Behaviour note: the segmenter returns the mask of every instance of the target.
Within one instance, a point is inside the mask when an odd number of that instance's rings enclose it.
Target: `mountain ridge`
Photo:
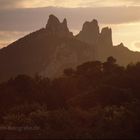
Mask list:
[[[46,27],[29,34],[22,38],[16,41],[4,48],[0,50],[0,81],[4,81],[19,74],[26,74],[32,76],[36,74],[42,75],[48,77],[54,78],[63,74],[63,69],[71,67],[73,68],[87,61],[100,60],[105,61],[107,57],[111,56],[115,57],[118,61],[118,63],[122,65],[126,65],[131,62],[136,62],[140,60],[140,53],[136,53],[129,50],[129,49],[125,48],[123,44],[120,44],[116,46],[113,46],[112,36],[112,32],[111,28],[106,27],[101,30],[101,33],[99,28],[98,21],[94,19],[91,22],[87,21],[83,24],[83,28],[78,34],[74,36],[69,30],[67,25],[67,21],[65,18],[61,23],[56,16],[50,14]]]

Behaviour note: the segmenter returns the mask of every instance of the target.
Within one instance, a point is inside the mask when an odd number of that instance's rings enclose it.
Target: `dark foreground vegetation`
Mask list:
[[[62,77],[52,80],[38,76],[32,78],[25,75],[20,75],[15,78],[0,84],[0,138],[15,139],[21,138],[26,139],[91,139],[140,139],[140,63],[134,64],[130,64],[125,68],[116,64],[116,60],[110,56],[104,64],[98,61],[88,62],[78,66],[76,70],[72,69],[68,69],[64,70],[64,74]]]

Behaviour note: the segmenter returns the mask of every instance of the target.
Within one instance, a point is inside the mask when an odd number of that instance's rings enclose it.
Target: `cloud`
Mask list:
[[[25,0],[0,0],[0,5],[1,5],[0,9],[6,9],[17,8],[22,7],[21,3]]]
[[[70,8],[71,6],[71,8],[78,7],[102,7],[106,6],[104,7],[116,6],[114,7],[119,6],[134,6],[139,5],[140,7],[140,1],[138,0],[103,0],[105,1],[101,0],[0,0],[0,5],[1,5],[0,9],[6,9],[11,8],[9,9],[16,8],[30,8],[45,7],[49,6],[64,7]]]
[[[111,26],[113,30],[113,39],[116,45],[117,43],[123,42],[127,45],[125,46],[130,46],[134,41],[135,40],[140,40],[140,35],[139,31],[140,27],[140,6],[134,6],[128,7],[125,6],[121,7],[105,7],[83,8],[60,8],[56,7],[38,8],[34,8],[10,9],[6,9],[0,10],[0,47],[4,46],[21,37],[26,34],[21,34],[24,33],[28,33],[34,31],[43,27],[46,25],[49,15],[52,14],[56,15],[61,21],[66,17],[68,21],[68,25],[71,31],[75,31],[76,33],[81,30],[82,26],[82,24],[86,21],[91,21],[92,19],[96,19],[99,21],[100,27],[103,26]],[[131,47],[134,50],[138,50],[138,48],[134,47],[133,43]]]
[[[136,48],[140,49],[140,42],[137,42],[134,44]]]
[[[118,24],[136,22],[140,21],[140,11],[140,7],[136,6],[138,7],[106,7],[86,8],[57,8],[53,7],[43,8],[32,8],[24,9],[4,10],[0,10],[0,30],[7,31],[32,31],[40,28],[45,27],[49,15],[52,14],[56,15],[61,21],[65,16],[68,20],[68,24],[70,28],[71,29],[76,30],[80,30],[82,26],[83,22],[92,20],[94,18],[98,20],[100,24]]]
[[[101,0],[97,0],[95,1],[89,0],[91,1],[87,4],[88,6],[93,5],[91,6],[95,5],[96,7],[99,6],[99,7],[104,6],[110,7],[111,6],[115,7],[118,6],[140,6],[140,1],[138,0],[103,0],[105,1]]]
[[[13,42],[19,38],[24,36],[24,35],[28,34],[28,32],[24,32],[12,31],[0,31],[0,48],[4,47]]]
[[[131,3],[129,4],[138,5],[139,6],[140,5],[140,1],[138,0],[126,0]]]
[[[10,8],[10,9],[15,8],[30,8],[45,7],[51,6],[60,7],[78,7],[80,6],[85,7],[89,6],[89,2],[90,4],[91,0],[87,0],[86,1],[82,0],[58,0],[60,1],[56,0],[0,0],[0,3],[1,7],[0,9],[7,9]],[[92,1],[96,1],[94,0],[92,0]]]

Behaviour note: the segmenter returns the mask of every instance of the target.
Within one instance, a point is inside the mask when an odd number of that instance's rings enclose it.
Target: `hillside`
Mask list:
[[[140,135],[139,131],[140,125],[140,111],[139,107],[140,103],[140,62],[135,65],[130,65],[126,68],[118,65],[113,57],[109,57],[104,63],[97,61],[92,61],[81,64],[75,69],[65,69],[63,76],[51,80],[51,79],[38,76],[32,77],[25,75],[19,75],[15,78],[1,84],[0,85],[0,138],[3,139],[72,139],[112,139],[110,140],[119,139],[139,139]]]
[[[38,73],[39,74],[44,74],[49,77],[52,77],[59,76],[62,72],[64,68],[77,66],[79,64],[88,60],[92,60],[94,57],[94,53],[92,50],[92,46],[82,42],[75,39],[72,34],[72,33],[68,31],[66,19],[62,24],[55,16],[51,15],[46,26],[46,28],[43,28],[24,37],[18,40],[6,47],[0,50],[0,81],[8,80],[9,78],[14,77],[19,74],[26,74],[32,76]]]
[[[103,30],[102,28],[100,33],[100,28],[99,27],[98,22],[97,20],[93,20],[90,22],[85,22],[81,31],[76,36],[77,39],[87,43],[93,46],[94,46],[95,54],[95,59],[103,62],[108,58],[106,57],[112,56],[116,58],[118,62],[118,64],[125,66],[129,64],[130,63],[135,63],[139,61],[140,61],[140,52],[134,52],[130,50],[126,47],[125,47],[123,43],[119,43],[121,44],[115,46],[113,45],[112,34],[112,29],[107,27],[104,27]]]
[[[65,68],[71,67],[74,68],[78,65],[84,62],[94,60],[99,60],[103,62],[110,56],[114,57],[118,60],[118,64],[126,66],[127,64],[132,63],[138,62],[140,59],[140,53],[131,51],[122,44],[115,46],[113,45],[112,36],[112,32],[111,28],[106,27],[101,30],[101,33],[99,28],[98,21],[94,19],[90,22],[85,22],[81,31],[75,37],[69,30],[67,26],[67,21],[65,18],[61,23],[58,18],[53,15],[50,15],[46,27],[32,33],[16,41],[4,48],[0,50],[0,81],[5,81],[12,77],[14,77],[20,74],[25,74],[31,76],[38,74],[46,77],[53,78],[60,76]]]

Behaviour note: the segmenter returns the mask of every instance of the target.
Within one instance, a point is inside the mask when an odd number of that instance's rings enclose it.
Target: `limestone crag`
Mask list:
[[[98,21],[94,19],[95,20],[93,20],[90,22],[85,22],[83,25],[82,29],[78,35],[77,34],[76,38],[87,43],[94,45],[96,45],[100,34],[99,35],[99,30]]]
[[[111,28],[110,28],[107,27],[103,28],[100,34],[98,42],[101,46],[102,45],[109,47],[112,47],[113,46],[112,37],[112,32]]]
[[[112,39],[112,30],[107,27],[103,28],[100,33],[100,31],[98,23],[95,19],[90,22],[85,22],[81,30],[78,35],[74,36],[69,30],[67,24],[67,20],[65,19],[61,23],[58,18],[53,15],[50,15],[47,23],[46,27],[34,32],[29,34],[22,38],[16,41],[4,48],[0,49],[0,82],[5,81],[20,74],[24,74],[28,75],[33,76],[38,73],[44,77],[54,78],[63,74],[63,70],[67,68],[75,68],[76,66],[88,61],[100,60],[101,61],[106,61],[107,57],[112,56],[116,58],[118,64],[122,65],[126,65],[132,62],[140,61],[140,52],[135,52],[131,51],[121,43],[121,44],[114,46]],[[10,64],[9,62],[10,59]]]
[[[72,32],[69,32],[69,30],[67,26],[67,21],[65,18],[62,23],[60,22],[58,18],[53,15],[50,15],[48,21],[47,26],[46,24],[46,29],[49,34],[53,35],[57,36],[56,35],[60,37],[72,37],[73,36]]]

